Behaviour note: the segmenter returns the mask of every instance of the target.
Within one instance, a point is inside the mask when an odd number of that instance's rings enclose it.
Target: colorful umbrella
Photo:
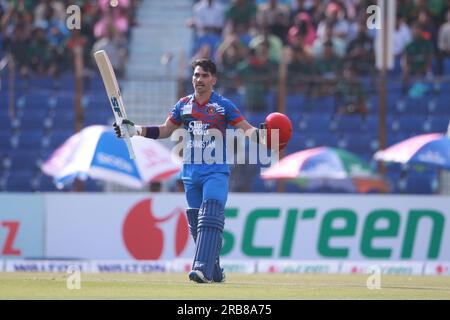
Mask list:
[[[136,160],[130,160],[125,142],[121,139],[117,139],[111,127],[94,125],[86,128],[71,137],[58,148],[42,166],[43,172],[55,178],[56,185],[60,188],[71,183],[77,178],[82,180],[88,177],[117,183],[130,188],[141,188],[151,181],[161,181],[180,171],[181,165],[177,158],[165,147],[157,141],[140,137],[132,137],[132,143],[136,156]]]
[[[372,191],[387,192],[388,188],[382,179],[370,168],[369,164],[350,152],[340,149],[328,147],[318,147],[297,152],[287,156],[277,163],[266,170],[261,174],[263,179],[287,179],[311,190],[327,187],[332,189],[350,192],[368,192]]]
[[[375,160],[387,162],[395,162],[405,164],[414,164],[427,165],[439,168],[450,169],[450,138],[444,134],[438,133],[432,133],[430,134],[424,134],[407,139],[392,146],[384,150],[379,151],[375,153],[374,158]]]

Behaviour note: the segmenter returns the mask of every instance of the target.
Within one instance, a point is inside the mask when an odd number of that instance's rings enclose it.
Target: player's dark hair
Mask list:
[[[206,72],[208,72],[215,76],[216,74],[216,66],[214,62],[212,60],[208,59],[196,59],[192,64],[193,71],[197,66],[199,66]]]

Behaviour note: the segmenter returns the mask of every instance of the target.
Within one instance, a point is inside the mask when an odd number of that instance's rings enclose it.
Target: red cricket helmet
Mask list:
[[[290,120],[287,116],[283,114],[278,112],[274,112],[269,114],[266,118],[265,123],[267,131],[267,145],[270,149],[272,145],[271,136],[271,129],[279,129],[279,150],[283,150],[286,146],[292,135],[292,124]]]

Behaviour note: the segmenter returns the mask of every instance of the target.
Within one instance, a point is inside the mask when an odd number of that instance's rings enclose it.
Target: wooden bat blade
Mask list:
[[[101,50],[94,53],[94,57],[96,61],[98,67],[106,90],[110,103],[117,125],[121,125],[123,120],[127,118],[125,109],[117,80],[115,73],[108,56],[104,50]],[[131,159],[135,159],[135,155],[128,132],[124,132],[124,139],[128,149],[129,154]]]

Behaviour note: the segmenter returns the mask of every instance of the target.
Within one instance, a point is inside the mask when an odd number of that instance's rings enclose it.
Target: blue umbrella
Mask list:
[[[379,151],[374,154],[374,159],[380,161],[401,163],[402,164],[413,164],[426,165],[438,168],[446,169],[450,170],[450,138],[444,134],[438,133],[432,133],[430,134],[424,134],[407,139],[392,146],[384,150]]]
[[[155,140],[138,137],[132,137],[132,143],[136,156],[136,160],[130,160],[124,140],[116,138],[112,129],[106,126],[96,126],[88,127],[72,136],[57,149],[42,166],[43,172],[54,177],[56,185],[60,188],[71,183],[77,178],[83,180],[89,177],[117,183],[127,187],[140,189],[151,181],[161,181],[180,171],[181,165],[179,159],[173,155],[168,149]]]

